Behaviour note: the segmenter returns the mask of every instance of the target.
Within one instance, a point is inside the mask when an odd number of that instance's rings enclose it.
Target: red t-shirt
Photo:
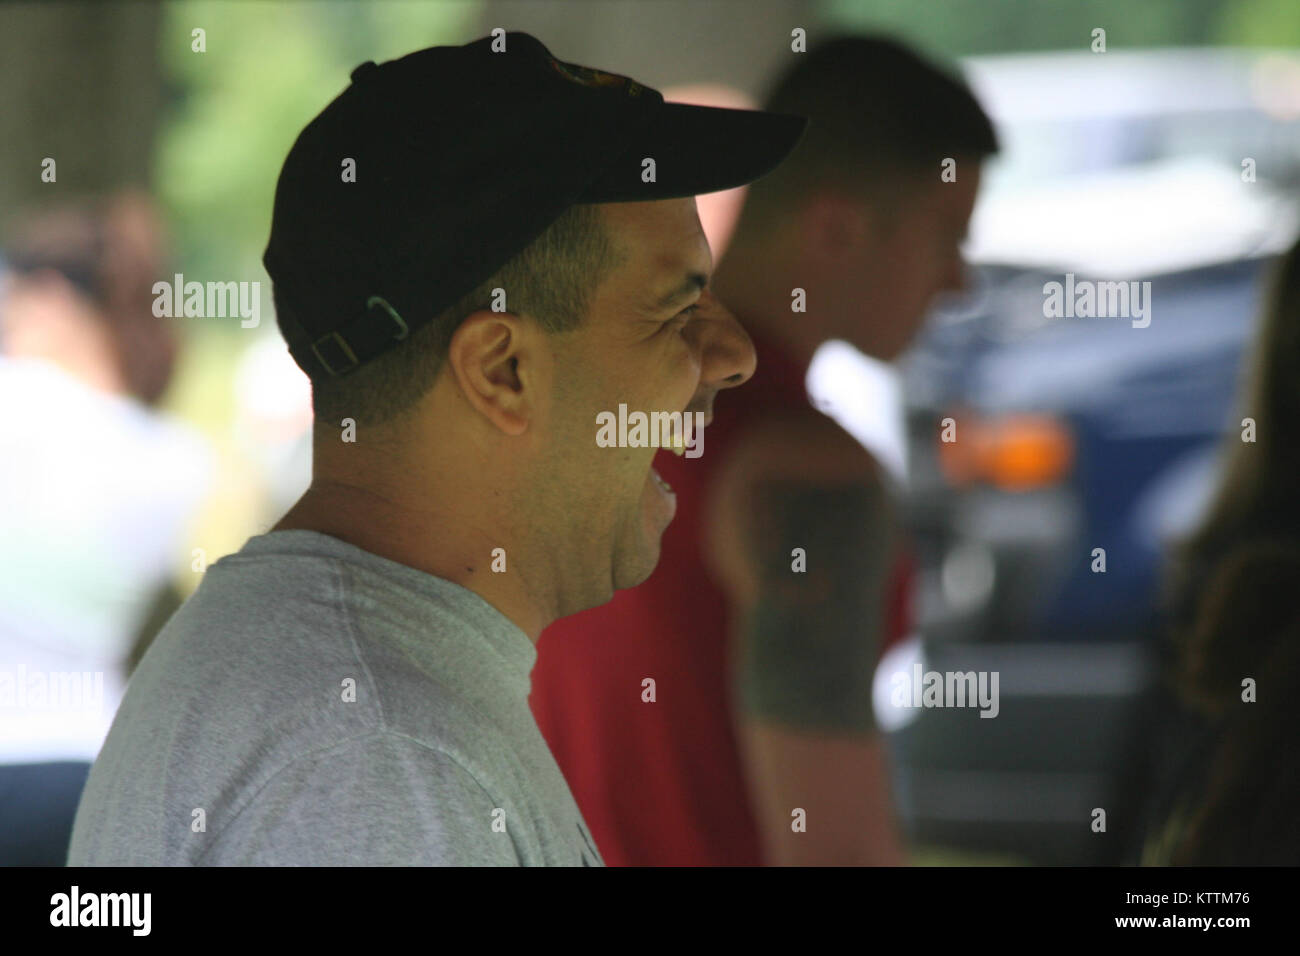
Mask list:
[[[706,489],[739,429],[771,411],[809,403],[804,384],[807,369],[780,349],[753,336],[759,362],[754,377],[739,389],[720,392],[715,401],[713,422],[705,429],[703,456],[691,460],[660,451],[654,465],[677,493],[677,514],[663,535],[660,561],[651,576],[638,587],[619,591],[608,604],[556,621],[540,638],[529,703],[607,865],[763,865],[763,853],[746,787],[732,716],[729,651],[732,624],[724,593],[708,571],[702,554],[703,504]],[[905,633],[907,574],[901,564],[894,582],[888,644]],[[643,679],[655,680],[655,702],[643,701]]]

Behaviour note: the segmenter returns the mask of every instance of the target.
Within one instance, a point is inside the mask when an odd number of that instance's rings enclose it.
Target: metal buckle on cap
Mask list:
[[[316,358],[329,375],[336,377],[353,368],[359,364],[357,357],[346,341],[339,332],[333,331],[322,337],[312,344],[311,349]],[[331,341],[337,341],[337,345],[349,362],[345,367],[335,368],[325,359],[320,350],[321,345]]]

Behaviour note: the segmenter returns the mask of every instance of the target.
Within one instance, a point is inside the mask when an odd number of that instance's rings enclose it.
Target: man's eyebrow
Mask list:
[[[654,305],[655,310],[666,309],[695,292],[704,290],[708,285],[709,277],[702,273],[692,272],[674,289],[657,301]]]

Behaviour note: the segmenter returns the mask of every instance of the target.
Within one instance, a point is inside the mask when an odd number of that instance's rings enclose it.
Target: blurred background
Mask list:
[[[0,5],[0,273],[9,278],[0,308],[0,669],[105,672],[101,704],[71,713],[16,699],[0,700],[0,766],[60,765],[37,791],[8,779],[9,799],[72,801],[107,729],[134,656],[215,560],[271,526],[309,479],[309,388],[279,339],[261,261],[278,170],[298,130],[347,84],[352,67],[431,45],[464,43],[498,26],[535,33],[559,58],[621,72],[660,89],[709,84],[755,102],[788,54],[791,32],[889,31],[931,57],[959,65],[996,124],[1005,149],[989,167],[967,244],[978,292],[934,314],[918,346],[891,368],[834,343],[813,363],[809,391],[903,482],[918,565],[914,638],[891,648],[887,667],[1001,671],[1001,718],[974,737],[957,711],[886,713],[897,769],[896,792],[918,862],[1120,863],[1116,840],[1101,847],[1078,822],[1094,806],[1114,807],[1114,826],[1136,825],[1151,730],[1148,697],[1155,657],[1148,634],[1168,545],[1193,529],[1215,487],[1222,436],[1238,427],[1242,364],[1259,312],[1263,271],[1295,237],[1300,176],[1300,5],[1290,0],[1103,0],[1078,5],[1022,0],[606,0],[10,4]],[[1152,281],[1158,319],[1139,334],[1117,319],[1044,319],[1042,284],[1065,274]],[[168,282],[179,272],[188,281],[261,282],[260,320],[172,317],[149,321],[152,297],[132,296],[127,276]],[[956,414],[981,440],[944,447],[937,424]],[[33,850],[15,837],[0,849],[14,863]],[[1090,570],[1091,548],[1106,548],[1107,574]],[[1096,27],[1106,29],[1106,54],[1091,51]]]

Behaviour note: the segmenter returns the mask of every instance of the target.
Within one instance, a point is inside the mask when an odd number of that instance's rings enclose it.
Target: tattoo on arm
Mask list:
[[[823,487],[792,483],[773,483],[761,487],[754,498],[750,516],[752,557],[760,580],[759,596],[743,622],[735,669],[738,701],[743,712],[751,718],[796,729],[862,734],[873,730],[872,683],[884,624],[885,584],[893,554],[890,515],[885,490],[878,485],[861,484]]]

